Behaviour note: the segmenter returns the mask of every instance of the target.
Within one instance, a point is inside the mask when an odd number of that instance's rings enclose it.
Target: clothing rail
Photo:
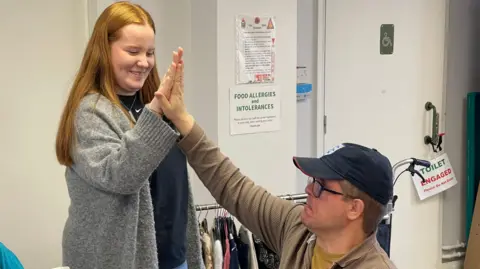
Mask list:
[[[293,200],[291,201],[303,200],[307,198],[307,194],[303,193],[299,193],[301,194],[289,194],[285,195],[277,196],[278,197],[285,200]],[[196,205],[196,211],[204,211],[211,210],[220,209],[224,208],[220,205],[216,203],[214,203],[210,204]],[[387,224],[389,224],[390,216],[392,213],[392,206],[390,202],[387,206],[387,213],[384,217],[383,220],[387,220]]]
[[[277,196],[278,197],[285,200],[290,200],[294,201],[306,199],[307,198],[307,194],[303,193],[299,194],[289,194],[285,195]],[[196,205],[196,211],[202,211],[218,209],[222,209],[223,207],[218,204],[214,203],[216,204],[208,204],[200,205]]]

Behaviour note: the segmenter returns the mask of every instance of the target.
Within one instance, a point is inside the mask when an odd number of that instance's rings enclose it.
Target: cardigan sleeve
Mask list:
[[[178,135],[163,119],[147,108],[143,111],[134,127],[120,135],[115,130],[119,120],[119,113],[113,105],[103,97],[94,102],[92,98],[86,97],[77,111],[75,123],[76,143],[73,147],[72,156],[74,163],[72,168],[87,182],[97,188],[110,192],[121,194],[129,194],[138,192],[148,179],[160,162],[164,159],[176,142]]]

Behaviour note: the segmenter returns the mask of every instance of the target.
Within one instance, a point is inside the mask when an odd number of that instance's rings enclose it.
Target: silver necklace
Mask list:
[[[131,108],[129,108],[125,105],[121,99],[120,100],[120,101],[125,108],[128,109],[128,112],[132,118],[133,121],[136,122],[135,117],[132,112],[133,111],[131,111],[134,105],[136,100],[137,94],[135,94],[135,96],[131,106],[129,107]]]
[[[132,109],[134,105],[136,100],[137,94],[135,94],[135,96],[131,106],[130,107],[129,109],[128,106],[125,105],[121,99],[120,100],[120,101],[125,108],[128,109],[128,110],[131,114],[131,109]]]

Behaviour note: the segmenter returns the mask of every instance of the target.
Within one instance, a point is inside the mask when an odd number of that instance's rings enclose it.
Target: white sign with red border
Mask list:
[[[412,178],[414,184],[418,194],[421,201],[429,197],[433,196],[446,190],[456,185],[457,184],[457,180],[447,154],[443,153],[431,161],[431,166],[427,168],[420,166],[416,166],[415,169],[421,173],[425,180],[423,183],[422,178],[415,174]]]

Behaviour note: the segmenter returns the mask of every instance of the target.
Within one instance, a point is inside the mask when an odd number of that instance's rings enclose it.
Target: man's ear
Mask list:
[[[347,216],[350,220],[354,220],[360,218],[364,212],[365,206],[364,202],[360,199],[353,199],[347,204],[349,204],[348,207]]]

